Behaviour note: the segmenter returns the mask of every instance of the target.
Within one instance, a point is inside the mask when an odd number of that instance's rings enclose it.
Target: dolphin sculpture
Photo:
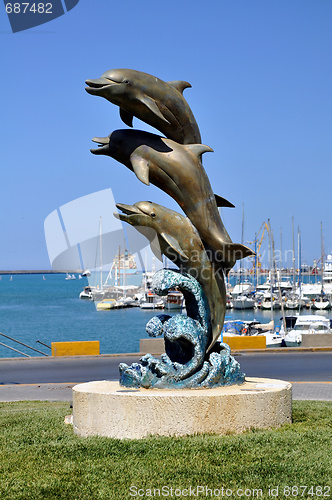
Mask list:
[[[197,230],[187,217],[167,208],[152,202],[142,201],[133,205],[115,204],[122,213],[113,214],[121,220],[135,227],[140,232],[147,235],[144,231],[145,227],[152,228],[156,232],[157,242],[151,232],[147,232],[149,237],[152,251],[158,256],[157,249],[169,259],[183,271],[195,278],[201,285],[206,296],[210,312],[211,324],[210,338],[207,344],[207,351],[213,346],[221,332],[224,320],[226,308],[226,291],[223,271],[216,269],[209,259]]]
[[[190,83],[182,81],[166,82],[147,73],[129,69],[114,69],[105,72],[99,79],[91,80],[86,80],[86,90],[89,94],[103,97],[112,103],[119,106],[121,118],[126,125],[132,127],[133,115],[160,131],[167,137],[182,144],[201,143],[201,138],[199,128],[192,112],[182,93],[185,88],[191,87]]]
[[[122,163],[135,173],[139,180],[148,186],[150,182],[170,195],[179,205],[196,228],[207,249],[215,263],[222,267],[227,271],[234,266],[236,260],[255,254],[251,249],[243,245],[233,243],[224,226],[218,210],[218,206],[233,207],[231,203],[219,196],[214,195],[207,175],[201,163],[202,153],[214,151],[208,146],[200,144],[191,144],[183,145],[168,139],[146,132],[127,129],[115,131],[105,138],[96,138],[92,140],[101,146],[96,149],[91,149],[92,154],[107,155]]]

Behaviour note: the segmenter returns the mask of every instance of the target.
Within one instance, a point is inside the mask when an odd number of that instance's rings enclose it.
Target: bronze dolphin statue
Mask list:
[[[183,144],[200,143],[201,139],[199,128],[192,112],[182,93],[185,88],[191,87],[190,83],[182,81],[166,82],[147,73],[129,69],[114,69],[105,72],[99,79],[91,80],[86,80],[86,90],[89,94],[103,97],[112,103],[119,106],[121,118],[126,125],[132,127],[133,116],[135,116],[163,133],[167,137]]]
[[[148,185],[150,182],[171,196],[179,205],[196,228],[207,249],[211,254],[211,258],[227,271],[234,266],[236,260],[254,254],[251,249],[243,245],[233,243],[224,226],[218,210],[218,206],[225,206],[232,207],[233,205],[222,197],[214,195],[207,175],[201,162],[201,155],[206,152],[213,151],[209,146],[198,144],[183,145],[168,139],[147,132],[126,129],[114,131],[108,138],[94,138],[93,141],[100,144],[99,148],[90,150],[94,154],[108,155],[112,157],[134,171],[139,180]]]
[[[162,254],[179,267],[180,271],[184,271],[194,277],[201,285],[206,295],[210,311],[211,325],[211,338],[207,345],[209,350],[214,344],[220,335],[224,321],[226,306],[226,292],[223,270],[216,270],[209,259],[199,235],[196,229],[187,217],[158,204],[146,201],[141,201],[133,205],[115,204],[122,213],[114,213],[116,217],[136,227],[138,231],[149,237],[152,251],[158,255],[159,246]],[[155,242],[155,233],[144,232],[144,227],[152,228],[156,233],[159,242]]]

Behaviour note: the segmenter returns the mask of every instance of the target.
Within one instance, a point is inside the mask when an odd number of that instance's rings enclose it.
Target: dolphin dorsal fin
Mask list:
[[[190,88],[192,87],[190,83],[185,81],[177,80],[179,81],[168,81],[167,83],[178,91],[182,94],[183,92],[186,88]]]
[[[129,113],[122,108],[120,108],[120,116],[122,120],[127,126],[132,127],[133,127],[133,115]]]
[[[215,194],[215,198],[217,205],[217,207],[222,207],[235,208],[235,206],[230,202],[224,198],[220,196]]]
[[[148,108],[157,116],[164,121],[169,124],[171,123],[164,117],[164,116],[158,107],[158,106],[155,100],[150,97],[146,95],[141,95],[138,99]]]
[[[182,249],[179,243],[174,237],[167,233],[163,232],[161,232],[160,235],[172,249],[176,251],[179,255],[188,260],[189,258]]]
[[[198,157],[200,156],[206,152],[214,152],[212,148],[206,145],[200,144],[189,144],[185,145],[185,147]]]
[[[133,170],[138,179],[143,183],[147,185],[150,185],[149,178],[149,165],[147,160],[138,155],[133,153],[130,157],[131,165],[132,163]]]

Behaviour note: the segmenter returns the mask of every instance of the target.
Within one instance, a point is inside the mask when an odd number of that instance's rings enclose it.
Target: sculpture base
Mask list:
[[[280,380],[255,378],[247,378],[244,384],[208,389],[173,390],[139,389],[127,389],[120,386],[118,382],[102,381],[91,382],[77,385],[73,387],[73,426],[76,433],[83,436],[97,435],[123,439],[124,438],[134,439],[146,437],[150,435],[179,436],[208,433],[212,434],[239,433],[251,428],[274,428],[291,422],[292,398],[291,384]]]

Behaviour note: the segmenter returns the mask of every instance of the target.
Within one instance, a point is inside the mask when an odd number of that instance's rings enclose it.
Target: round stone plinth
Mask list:
[[[225,434],[230,432],[239,433],[251,428],[273,428],[291,422],[292,396],[292,387],[290,383],[279,380],[256,378],[247,378],[243,384],[207,389],[162,390],[154,389],[131,389],[120,386],[118,382],[99,381],[80,384],[73,387],[73,421],[74,431],[83,436],[99,435],[115,438],[126,438],[133,439],[146,437],[150,435],[179,436],[208,433]]]

